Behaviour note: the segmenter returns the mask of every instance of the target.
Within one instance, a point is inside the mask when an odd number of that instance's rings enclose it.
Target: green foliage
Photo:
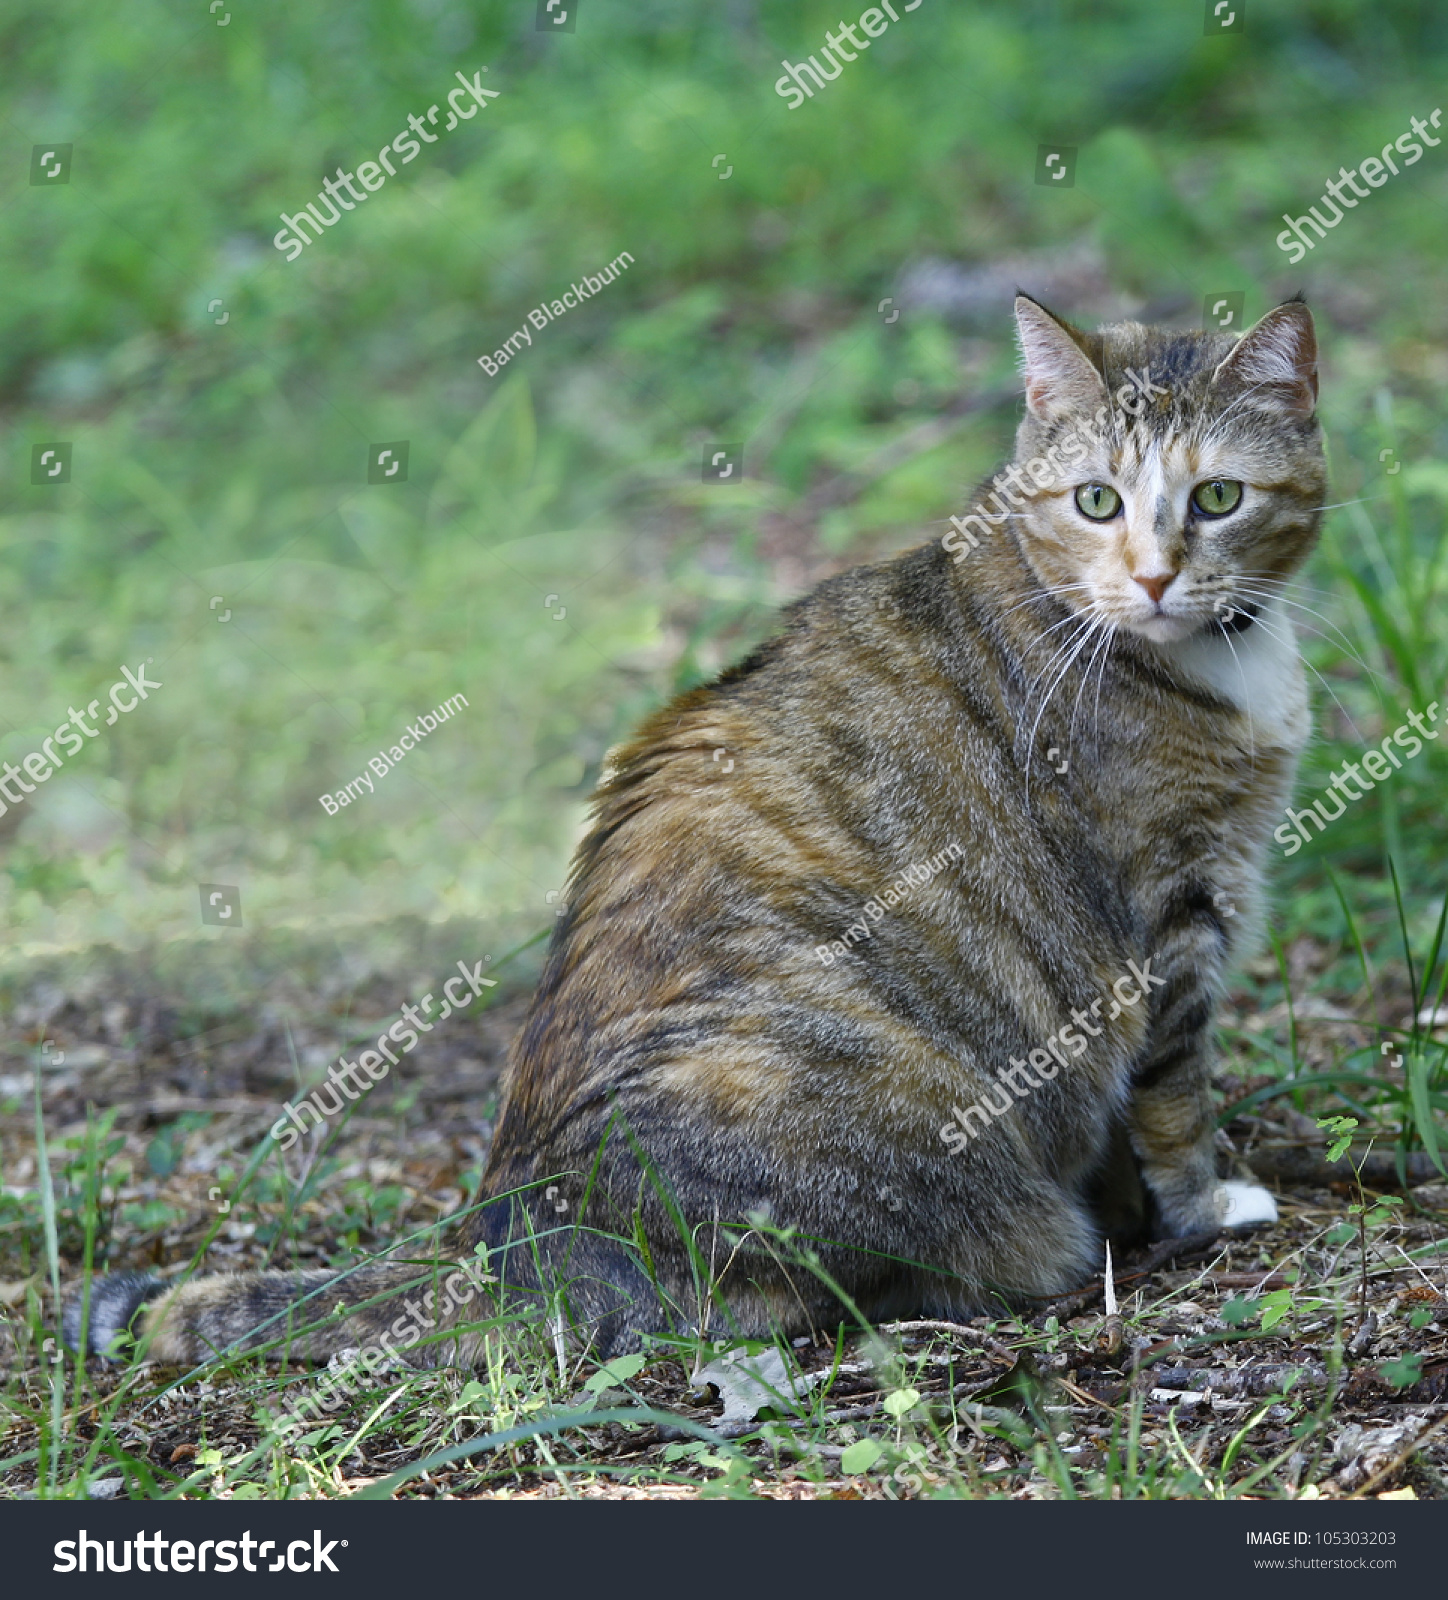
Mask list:
[[[1423,1356],[1417,1352],[1408,1352],[1400,1357],[1383,1363],[1379,1370],[1388,1383],[1395,1388],[1404,1388],[1417,1382],[1423,1377]]]
[[[857,1440],[843,1450],[840,1460],[841,1472],[848,1477],[869,1471],[884,1455],[884,1447],[874,1438],[867,1436]]]
[[[608,1387],[625,1383],[636,1376],[645,1366],[645,1358],[637,1353],[614,1358],[585,1381],[584,1389],[598,1394]]]
[[[227,861],[245,884],[248,919],[343,930],[360,917],[458,912],[514,936],[546,924],[585,794],[607,747],[668,690],[706,676],[768,629],[779,592],[757,553],[760,513],[863,461],[960,390],[1009,384],[1013,361],[1003,302],[960,343],[957,328],[923,311],[887,327],[873,309],[909,260],[1100,246],[1114,281],[1149,300],[1198,298],[1202,281],[1243,283],[1265,305],[1281,260],[1267,224],[1430,83],[1444,31],[1404,2],[1359,23],[1305,0],[1260,23],[1244,55],[1141,0],[1098,15],[1008,7],[924,8],[797,115],[772,93],[768,63],[816,43],[826,12],[765,0],[749,22],[697,0],[631,17],[598,14],[598,50],[542,53],[516,6],[481,0],[422,22],[402,3],[368,5],[340,33],[328,17],[264,1],[218,31],[153,3],[108,17],[24,4],[9,24],[14,83],[47,85],[43,116],[12,90],[14,125],[76,132],[72,183],[20,190],[0,229],[0,361],[12,471],[0,496],[0,602],[25,650],[0,653],[0,757],[22,757],[131,659],[152,655],[165,688],[34,796],[0,874],[0,906],[25,942],[190,934],[197,861]],[[1448,471],[1425,398],[1369,360],[1336,373],[1326,395],[1339,490],[1317,579],[1352,605],[1332,622],[1385,678],[1384,705],[1420,704],[1442,678],[1442,515]],[[291,264],[271,244],[280,217],[316,193],[319,172],[358,161],[466,64],[488,62],[501,95],[484,117],[438,142]],[[975,418],[825,515],[818,536],[831,551],[912,542],[941,520],[1008,442],[1004,413]],[[1426,851],[1443,758],[1436,750],[1288,867],[1310,907],[1324,849],[1366,871],[1388,840]],[[1333,237],[1334,262],[1367,269],[1386,230],[1395,240],[1390,338],[1435,268],[1431,171],[1375,195],[1375,226]],[[601,296],[540,331],[513,371],[489,380],[475,363],[540,301],[625,248],[637,263]],[[319,806],[422,711],[459,691],[471,705],[368,795],[334,817]],[[1027,182],[1038,128],[1074,127],[1082,158],[1075,188],[1052,195]],[[747,482],[724,494],[696,483],[702,440],[753,440]],[[73,486],[28,486],[30,441],[74,439]],[[408,483],[366,485],[368,441],[410,439]],[[1338,680],[1342,641],[1330,630],[1315,659],[1361,723],[1370,690]],[[1410,464],[1366,498],[1385,441]],[[1350,750],[1333,729],[1321,760]]]
[[[1339,1161],[1351,1144],[1354,1130],[1359,1126],[1357,1117],[1332,1116],[1327,1118],[1318,1119],[1317,1126],[1329,1130],[1330,1136],[1326,1152],[1328,1162],[1333,1163]]]

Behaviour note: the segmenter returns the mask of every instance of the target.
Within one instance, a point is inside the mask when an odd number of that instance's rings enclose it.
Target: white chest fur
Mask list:
[[[1173,665],[1237,707],[1248,724],[1249,737],[1253,742],[1298,751],[1306,742],[1310,729],[1307,687],[1293,628],[1284,608],[1276,602],[1263,608],[1258,621],[1238,634],[1224,635],[1213,627],[1179,642],[1156,646]]]

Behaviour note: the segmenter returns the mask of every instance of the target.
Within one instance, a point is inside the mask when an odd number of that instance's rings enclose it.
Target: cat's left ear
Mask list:
[[[1028,409],[1046,423],[1066,414],[1093,411],[1109,399],[1103,377],[1084,351],[1082,335],[1027,296],[1018,293],[1015,302],[1015,313],[1020,343]]]
[[[1305,303],[1295,299],[1273,308],[1242,336],[1229,354],[1213,372],[1213,386],[1228,385],[1276,395],[1287,410],[1307,417],[1314,410],[1318,394],[1317,351],[1313,319]]]

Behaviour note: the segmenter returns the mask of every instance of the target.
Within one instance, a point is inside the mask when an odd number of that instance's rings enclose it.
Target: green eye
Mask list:
[[[1226,480],[1211,480],[1196,486],[1192,494],[1192,502],[1199,511],[1209,516],[1222,516],[1234,510],[1241,501],[1243,489],[1241,482]]]
[[[1075,493],[1075,504],[1082,514],[1094,520],[1110,520],[1120,511],[1122,504],[1120,497],[1112,487],[1097,483],[1089,483],[1078,487]]]

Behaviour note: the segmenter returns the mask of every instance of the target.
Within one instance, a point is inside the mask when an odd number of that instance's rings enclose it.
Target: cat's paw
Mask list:
[[[1225,1181],[1218,1185],[1215,1196],[1218,1223],[1222,1227],[1238,1227],[1255,1224],[1277,1222],[1278,1212],[1274,1198],[1266,1189],[1258,1185],[1237,1181]]]

